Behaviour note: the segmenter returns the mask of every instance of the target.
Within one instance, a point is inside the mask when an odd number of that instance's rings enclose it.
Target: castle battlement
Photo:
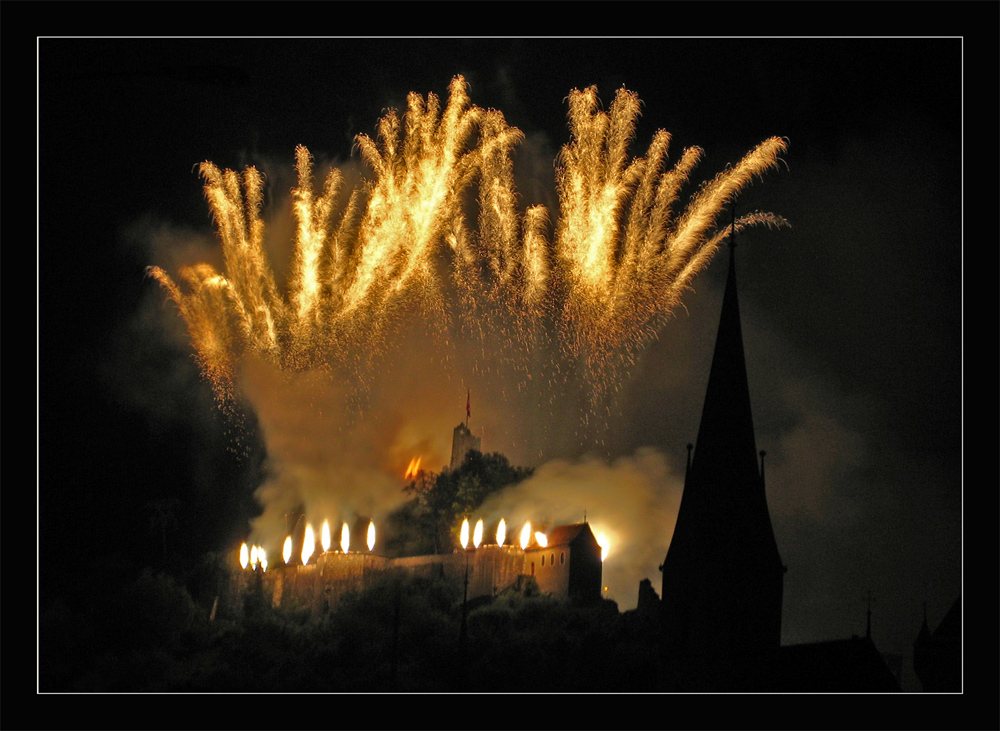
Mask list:
[[[236,589],[238,596],[256,585],[274,607],[323,611],[349,593],[364,590],[380,579],[395,575],[443,578],[462,584],[468,578],[468,599],[496,595],[525,583],[525,577],[533,577],[542,593],[597,599],[601,593],[601,549],[587,523],[553,528],[545,548],[534,543],[525,549],[515,545],[485,545],[478,548],[459,549],[449,554],[389,558],[372,553],[331,551],[320,553],[306,565],[287,565],[270,567],[267,571],[250,568],[243,569],[237,578]]]

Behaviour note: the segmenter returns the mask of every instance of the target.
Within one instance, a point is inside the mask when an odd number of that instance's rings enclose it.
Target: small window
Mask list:
[[[531,575],[534,576],[535,574],[535,565],[533,561],[531,563]]]
[[[545,558],[543,554],[541,557],[541,566],[543,566],[544,568],[545,562]]]
[[[554,558],[554,553],[550,555],[550,565],[554,566],[555,565]]]
[[[565,553],[563,552],[561,552],[560,557],[560,563],[561,565],[565,563]]]

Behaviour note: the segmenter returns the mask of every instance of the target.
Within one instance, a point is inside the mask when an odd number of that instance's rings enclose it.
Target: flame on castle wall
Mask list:
[[[311,524],[306,523],[306,527],[301,555],[303,565],[307,565],[315,549],[315,540],[313,530]]]

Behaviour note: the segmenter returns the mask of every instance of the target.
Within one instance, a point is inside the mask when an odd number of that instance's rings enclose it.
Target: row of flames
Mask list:
[[[523,526],[519,538],[519,544],[522,550],[526,550],[534,539],[535,545],[545,548],[548,540],[546,534],[540,531],[533,531],[530,521]],[[479,519],[472,530],[472,543],[474,548],[479,548],[482,541],[484,530],[484,519]],[[463,550],[468,548],[470,533],[470,523],[466,517],[463,521],[460,536],[460,540]],[[506,521],[502,517],[496,530],[496,545],[502,547],[506,540]],[[601,549],[601,562],[605,561],[609,550],[609,542],[604,534],[599,534],[596,539]]]
[[[268,564],[265,548],[258,545],[249,546],[244,541],[240,550],[240,564],[242,568],[255,570],[259,567],[266,572]],[[519,541],[522,550],[526,550],[534,538],[535,544],[541,547],[547,547],[547,536],[541,531],[533,531],[530,521],[525,523],[521,531]],[[303,565],[307,565],[315,552],[316,548],[315,533],[311,524],[307,523],[300,557]],[[324,521],[320,534],[320,544],[324,553],[329,551],[332,544],[331,529],[328,521]],[[482,542],[484,531],[484,521],[480,518],[471,531],[472,546],[478,550]],[[341,528],[340,548],[345,555],[350,549],[350,530],[346,521]],[[292,558],[292,538],[289,534],[284,540],[282,556],[285,565],[290,565]],[[460,541],[463,549],[467,549],[470,541],[470,524],[467,517],[461,527]],[[496,531],[496,546],[504,546],[506,539],[506,520],[501,518]],[[367,546],[369,551],[373,551],[375,543],[375,524],[370,521],[367,533]],[[602,534],[596,537],[601,549],[601,558],[602,562],[606,559],[609,549],[607,538]]]
[[[267,566],[266,551],[258,545],[249,546],[243,542],[240,551],[240,564],[243,569],[250,567],[255,570],[259,566],[266,572]],[[302,549],[300,554],[302,565],[307,565],[312,557],[316,550],[316,539],[315,532],[311,524],[306,523]],[[329,521],[325,520],[320,531],[320,545],[324,553],[329,551],[332,545],[332,535]],[[346,522],[342,525],[340,541],[340,549],[345,554],[350,551],[350,528]],[[282,552],[282,557],[285,565],[289,565],[292,560],[292,538],[289,534],[284,540]],[[374,550],[376,533],[374,522],[370,522],[367,531],[367,545],[369,552]]]

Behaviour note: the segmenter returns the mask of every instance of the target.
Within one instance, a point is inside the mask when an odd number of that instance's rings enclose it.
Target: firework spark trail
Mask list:
[[[593,394],[616,388],[633,359],[675,307],[692,278],[707,264],[728,230],[715,231],[716,220],[727,203],[756,177],[775,165],[786,145],[780,138],[767,139],[739,163],[710,180],[679,213],[678,198],[703,153],[697,148],[685,149],[675,166],[665,170],[670,138],[665,131],[656,132],[645,157],[629,157],[640,103],[637,94],[621,89],[606,113],[600,110],[596,87],[569,94],[570,142],[560,151],[557,173],[559,207],[551,240],[547,236],[550,212],[538,205],[518,213],[511,155],[523,135],[498,113],[471,105],[463,78],[454,78],[444,110],[437,96],[411,93],[402,119],[392,110],[379,121],[377,139],[359,135],[357,145],[374,178],[349,193],[347,203],[337,209],[344,181],[339,170],[330,171],[318,196],[313,192],[312,159],[304,146],[296,149],[298,185],[291,196],[296,225],[293,267],[286,295],[279,292],[263,249],[263,177],[254,167],[242,175],[204,162],[199,169],[224,252],[225,274],[203,263],[180,271],[184,289],[158,266],[149,270],[180,308],[203,369],[221,395],[230,393],[242,358],[249,353],[291,370],[333,366],[343,372],[362,373],[358,359],[377,360],[394,326],[418,316],[437,328],[445,344],[470,335],[482,346],[482,368],[512,368],[523,376],[537,365],[540,347],[550,359],[548,382],[583,378]],[[737,220],[736,227],[786,224],[780,217],[760,212]],[[466,222],[467,189],[478,185],[476,231]]]

